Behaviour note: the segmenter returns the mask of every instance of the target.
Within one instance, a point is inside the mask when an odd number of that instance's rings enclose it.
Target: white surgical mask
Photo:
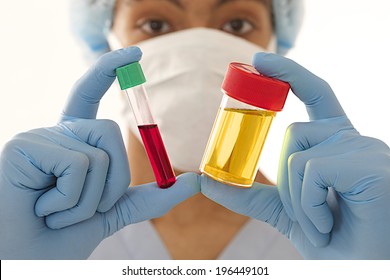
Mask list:
[[[255,53],[265,50],[258,46],[245,40],[218,30],[203,28],[193,28],[164,35],[144,41],[138,44],[143,53],[141,63],[146,79],[145,87],[148,93],[150,107],[155,120],[159,128],[172,165],[176,170],[197,172],[218,110],[223,95],[220,89],[225,73],[230,62],[235,61],[250,64]],[[126,115],[130,130],[141,140],[131,109],[127,109]],[[126,103],[126,108],[130,107]]]

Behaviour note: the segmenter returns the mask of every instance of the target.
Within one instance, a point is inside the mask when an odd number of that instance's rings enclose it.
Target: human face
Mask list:
[[[141,41],[161,35],[186,29],[198,27],[214,28],[237,36],[252,42],[266,49],[271,39],[273,31],[270,0],[161,0],[117,0],[115,9],[112,29],[115,34],[123,46],[133,45]]]

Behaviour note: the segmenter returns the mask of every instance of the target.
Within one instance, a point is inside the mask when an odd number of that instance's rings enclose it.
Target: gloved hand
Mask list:
[[[128,48],[104,55],[74,86],[69,101],[57,126],[37,129],[19,134],[6,144],[0,158],[0,259],[82,259],[88,257],[101,240],[127,225],[160,216],[182,201],[200,191],[197,174],[187,174],[180,177],[170,189],[161,189],[154,183],[128,188],[130,177],[129,169],[125,148],[118,126],[112,121],[95,119],[100,99],[115,79],[115,68],[140,59],[141,53],[138,48]]]
[[[224,185],[202,176],[201,183],[201,192],[211,199],[236,212],[269,223],[289,238],[305,259],[386,259],[390,257],[390,150],[386,144],[377,139],[361,136],[351,124],[328,84],[291,60],[271,54],[257,53],[252,64],[263,74],[288,82],[296,96],[305,104],[310,118],[309,123],[294,123],[287,129],[281,155],[278,173],[277,188],[256,183],[250,189],[242,189]]]

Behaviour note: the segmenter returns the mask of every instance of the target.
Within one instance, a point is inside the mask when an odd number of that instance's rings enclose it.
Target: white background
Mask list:
[[[390,145],[390,131],[388,124],[390,113],[388,97],[390,93],[389,84],[390,46],[390,3],[386,0],[330,0],[324,1],[306,0],[306,12],[304,25],[295,49],[289,53],[289,56],[330,83],[351,120],[361,134],[379,138]],[[38,127],[55,125],[71,86],[86,69],[81,53],[69,30],[68,1],[29,0],[10,1],[0,0],[0,66],[0,129],[0,147],[16,133]],[[267,156],[279,151],[285,126],[293,121],[307,120],[304,108],[291,94],[284,110],[275,120],[267,146],[272,142],[274,150],[266,147],[262,156],[262,168],[269,169],[270,177],[274,178],[277,156]],[[118,96],[115,89],[110,91],[103,99],[98,117],[111,118],[122,124]]]

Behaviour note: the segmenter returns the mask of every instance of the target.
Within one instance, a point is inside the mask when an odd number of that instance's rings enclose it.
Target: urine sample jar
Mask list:
[[[116,69],[117,76],[121,89],[125,92],[135,117],[138,128],[140,134],[153,171],[155,176],[157,185],[161,188],[168,188],[176,182],[176,178],[172,167],[160,133],[158,127],[153,118],[148,101],[147,93],[144,86],[146,80],[139,62],[135,62]]]
[[[277,112],[283,109],[290,87],[288,83],[264,76],[251,65],[233,62],[229,66],[221,87],[224,94],[220,106],[217,116],[206,147],[200,167],[200,171],[210,177],[226,184],[242,187],[252,187],[258,168],[260,155],[273,119]]]

